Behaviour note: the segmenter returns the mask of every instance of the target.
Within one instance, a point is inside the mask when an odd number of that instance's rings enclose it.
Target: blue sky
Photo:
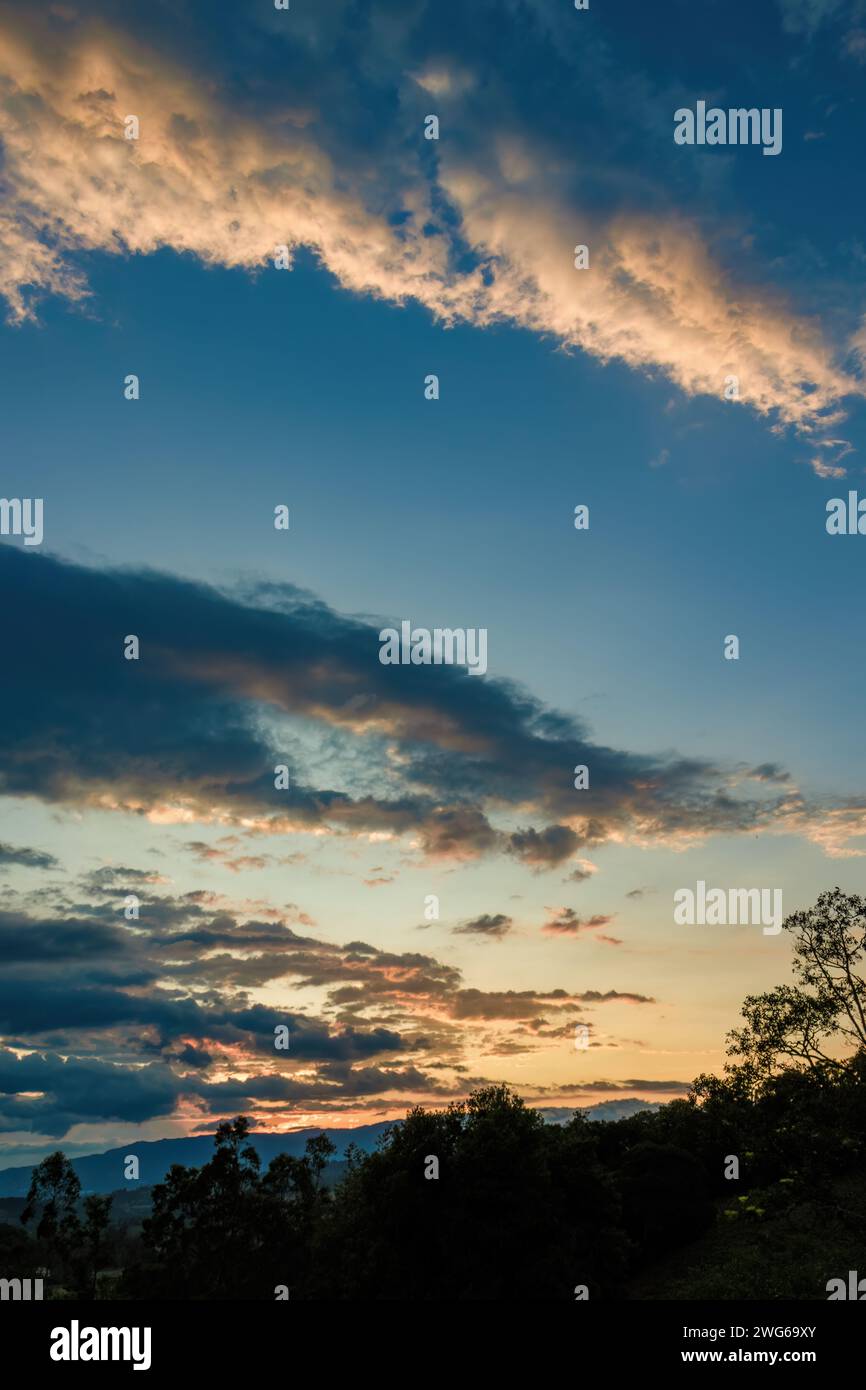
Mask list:
[[[509,1080],[537,1103],[679,1094],[697,1071],[719,1065],[743,995],[786,977],[787,943],[753,927],[675,928],[671,894],[684,884],[781,886],[788,911],[835,883],[857,890],[866,829],[857,720],[863,677],[860,538],[827,536],[825,502],[862,486],[863,196],[859,183],[866,6],[593,5],[317,3],[281,12],[260,3],[217,14],[202,4],[53,6],[45,17],[0,4],[5,325],[0,330],[4,496],[45,498],[45,542],[37,551],[4,537],[10,687],[2,778],[10,992],[0,1014],[3,1163],[20,1162],[62,1139],[71,1152],[193,1128],[243,1108],[271,1127],[395,1114],[415,1099],[439,1104],[479,1079]],[[405,617],[420,625],[488,629],[488,676],[418,669],[392,687],[377,660],[376,631]],[[783,153],[674,146],[673,110],[697,101],[784,109]],[[263,783],[280,749],[302,791],[285,816]],[[266,1035],[285,1016],[308,1046],[274,1059]],[[114,668],[122,629],[142,633],[142,669]],[[588,746],[593,801],[577,804],[570,768]],[[136,932],[122,925],[122,899],[139,885],[144,906]],[[75,980],[70,1006],[54,1014],[58,976]],[[722,399],[728,370],[740,374],[743,400]],[[587,1056],[572,1046],[577,1021],[593,1030]],[[276,243],[292,245],[292,269],[273,269]],[[440,895],[441,920],[423,923],[425,895]],[[124,141],[120,121],[141,115],[140,141]],[[725,634],[740,636],[740,661],[721,659]],[[276,504],[291,507],[291,531],[273,530]],[[440,114],[440,141],[423,141],[427,113]],[[591,246],[590,271],[571,266],[578,242]],[[590,530],[574,531],[576,504],[590,506]],[[424,400],[426,374],[440,376],[440,400]],[[141,399],[122,397],[129,372],[140,376]]]

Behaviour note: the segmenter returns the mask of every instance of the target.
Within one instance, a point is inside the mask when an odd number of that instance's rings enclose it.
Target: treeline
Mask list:
[[[805,1203],[833,1215],[835,1186],[845,1172],[863,1174],[866,1154],[866,1054],[860,1053],[844,1068],[787,1070],[754,1089],[743,1078],[701,1078],[689,1098],[612,1123],[588,1122],[578,1113],[564,1125],[550,1125],[504,1086],[487,1088],[442,1111],[412,1110],[371,1155],[349,1150],[346,1176],[331,1190],[321,1180],[334,1149],[323,1135],[308,1141],[305,1157],[279,1156],[262,1172],[246,1118],[219,1125],[213,1158],[199,1170],[177,1166],[152,1191],[152,1211],[137,1239],[110,1229],[107,1198],[85,1198],[83,1219],[71,1167],[59,1154],[36,1169],[36,1240],[10,1227],[2,1228],[4,1272],[28,1275],[47,1265],[55,1291],[77,1298],[176,1299],[558,1299],[627,1297],[629,1280],[671,1251],[697,1240],[715,1221],[760,1224]],[[730,1297],[760,1297],[767,1290],[735,1288]]]
[[[720,1226],[749,1230],[749,1242],[760,1244],[762,1229],[807,1212],[809,1229],[866,1227],[862,1180],[866,1167],[866,990],[858,973],[866,934],[866,903],[835,891],[784,924],[794,937],[796,984],[745,1000],[744,1027],[730,1036],[726,1074],[699,1077],[687,1098],[613,1123],[587,1121],[579,1112],[566,1124],[551,1125],[505,1086],[489,1086],[442,1110],[412,1109],[370,1155],[349,1147],[344,1177],[331,1188],[322,1179],[335,1148],[323,1135],[310,1139],[303,1158],[280,1155],[263,1172],[246,1118],[219,1125],[212,1159],[199,1170],[176,1165],[152,1191],[152,1211],[109,1277],[111,1234],[106,1197],[80,1199],[75,1172],[61,1153],[35,1168],[24,1224],[34,1223],[40,1257],[51,1269],[53,1286],[78,1295],[139,1299],[471,1300],[625,1298],[634,1279]],[[731,1298],[827,1296],[822,1286],[795,1294],[786,1284],[784,1249],[771,1290],[738,1267],[729,1277]],[[838,1195],[846,1174],[861,1184],[856,1200]]]

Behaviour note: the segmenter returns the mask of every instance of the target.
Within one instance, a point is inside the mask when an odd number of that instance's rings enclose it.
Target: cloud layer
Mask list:
[[[465,1053],[481,1039],[491,1051],[530,1052],[603,1004],[651,1004],[649,997],[629,991],[485,991],[465,987],[460,971],[424,953],[386,951],[356,940],[340,945],[297,933],[282,919],[266,921],[217,905],[212,894],[165,895],[142,890],[133,869],[116,869],[117,886],[97,889],[91,880],[53,897],[51,909],[0,911],[0,1034],[0,1131],[62,1136],[74,1127],[99,1122],[138,1124],[174,1116],[198,1122],[241,1110],[267,1123],[282,1123],[300,1111],[351,1113],[415,1100],[452,1098],[465,1090]],[[319,1012],[256,1003],[254,991],[274,983],[319,998]],[[140,889],[141,917],[132,925],[123,918],[124,891],[132,882]],[[280,1029],[290,1030],[287,1049],[274,1045]],[[89,901],[76,899],[75,890],[89,890]]]
[[[149,46],[112,26],[53,13],[42,19],[7,6],[0,13],[0,134],[4,149],[0,288],[14,320],[29,317],[40,292],[82,302],[88,295],[85,252],[136,256],[168,247],[216,265],[273,273],[278,247],[311,249],[345,289],[399,303],[415,299],[445,323],[515,323],[600,359],[663,374],[688,395],[723,396],[728,376],[738,376],[741,399],[781,423],[812,434],[839,421],[844,397],[862,388],[840,365],[817,324],[800,316],[775,293],[731,281],[705,241],[699,219],[669,210],[641,171],[630,203],[602,160],[581,159],[543,123],[533,126],[507,82],[488,81],[482,94],[472,66],[492,28],[502,42],[502,6],[481,6],[451,43],[433,5],[415,3],[401,16],[377,2],[361,22],[344,5],[267,32],[283,63],[283,83],[269,79],[263,41],[255,51],[258,90],[227,90],[220,74],[167,55],[169,35]],[[577,50],[558,24],[547,31],[514,8],[509,20],[532,48],[537,72],[568,61],[563,70],[605,112],[618,78],[591,38]],[[635,89],[634,74],[620,74],[625,115],[656,162],[671,159],[672,92]],[[348,33],[361,56],[354,81],[334,90],[334,59]],[[421,132],[432,106],[442,122],[440,140],[426,142]],[[239,23],[242,37],[254,44],[260,19],[251,10]],[[590,269],[574,270],[575,243],[590,246]],[[138,117],[139,139],[125,139],[124,120]],[[371,123],[368,108],[381,103],[390,116]],[[425,38],[441,58],[417,60]]]
[[[599,745],[586,730],[506,680],[474,679],[458,666],[382,666],[376,626],[341,616],[292,586],[261,585],[240,596],[153,572],[99,572],[5,546],[0,547],[0,584],[19,597],[3,618],[3,646],[16,654],[0,697],[6,735],[0,754],[0,792],[145,815],[157,823],[212,823],[263,834],[360,836],[401,841],[409,853],[454,862],[505,853],[538,870],[566,864],[588,848],[612,840],[685,846],[711,834],[799,830],[836,849],[861,828],[863,807],[835,805],[830,818],[807,807],[784,771],[769,763],[749,770],[676,755],[648,756]],[[590,768],[590,790],[574,791],[572,769],[580,763]],[[124,660],[124,638],[133,633],[140,639],[140,660]],[[290,767],[289,787],[276,787],[279,766]]]

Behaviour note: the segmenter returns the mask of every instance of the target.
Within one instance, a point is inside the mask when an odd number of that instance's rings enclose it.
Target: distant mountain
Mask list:
[[[72,1165],[80,1180],[83,1194],[112,1192],[118,1189],[131,1190],[161,1182],[173,1164],[195,1167],[202,1166],[213,1155],[213,1133],[186,1138],[136,1142],[101,1153],[73,1159]],[[337,1147],[338,1158],[352,1142],[365,1153],[374,1150],[378,1138],[393,1122],[388,1121],[351,1129],[325,1129],[313,1128],[283,1133],[254,1132],[250,1138],[265,1168],[277,1154],[303,1155],[307,1138],[324,1132]],[[26,1195],[31,1179],[32,1165],[0,1170],[0,1197],[21,1197]],[[139,1180],[125,1179],[126,1160],[131,1154],[139,1158]]]
[[[606,1101],[593,1106],[581,1107],[539,1107],[540,1111],[548,1123],[567,1123],[575,1112],[578,1108],[587,1120],[614,1122],[644,1111],[657,1111],[660,1107],[660,1102],[650,1103],[632,1098]]]
[[[162,1182],[173,1163],[195,1168],[206,1163],[213,1153],[213,1133],[191,1137],[136,1142],[101,1153],[77,1158],[71,1161],[82,1185],[82,1194],[130,1191]],[[277,1154],[303,1155],[307,1138],[324,1132],[337,1148],[336,1159],[341,1159],[349,1143],[366,1152],[374,1151],[380,1135],[395,1122],[384,1121],[356,1128],[326,1129],[311,1128],[283,1133],[252,1132],[250,1139],[265,1168]],[[591,1120],[615,1121],[643,1110],[655,1110],[659,1106],[634,1099],[623,1099],[587,1107],[551,1107],[540,1110],[547,1123],[565,1124],[578,1108]],[[29,1187],[33,1164],[0,1171],[0,1198],[24,1197]],[[126,1179],[124,1175],[127,1157],[137,1155],[139,1162],[139,1180]]]

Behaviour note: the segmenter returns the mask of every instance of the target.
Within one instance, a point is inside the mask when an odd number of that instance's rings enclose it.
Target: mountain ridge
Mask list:
[[[197,1168],[207,1162],[213,1151],[213,1133],[199,1135],[134,1142],[105,1151],[72,1158],[72,1165],[81,1182],[83,1195],[109,1193],[119,1188],[132,1189],[151,1186],[163,1180],[174,1163]],[[328,1129],[320,1126],[284,1132],[251,1131],[250,1139],[265,1167],[280,1153],[302,1156],[308,1138],[324,1132],[337,1147],[336,1159],[341,1159],[349,1143],[367,1152],[374,1150],[380,1136],[399,1121],[389,1120],[351,1128]],[[644,1110],[656,1110],[659,1104],[632,1099],[605,1101],[589,1107],[558,1107],[538,1108],[547,1123],[565,1124],[576,1110],[590,1119],[613,1121]],[[0,1170],[0,1198],[22,1197],[26,1195],[35,1163]],[[139,1178],[125,1178],[125,1163],[130,1154],[139,1158]]]

